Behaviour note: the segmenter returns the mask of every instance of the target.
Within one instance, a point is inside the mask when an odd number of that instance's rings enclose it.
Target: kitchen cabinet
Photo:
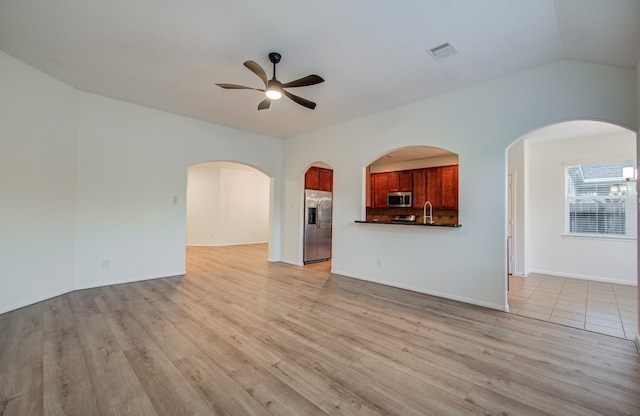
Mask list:
[[[443,195],[442,196],[442,209],[458,209],[458,165],[453,166],[445,166],[441,168],[442,173],[441,175]]]
[[[434,209],[458,209],[458,165],[445,166],[426,169],[426,197],[432,204]]]
[[[426,177],[426,197],[428,201],[430,201],[434,209],[440,209],[442,205],[442,170],[438,167],[434,167],[425,169]]]
[[[389,192],[388,187],[388,177],[387,173],[375,173],[371,175],[371,202],[372,208],[387,208],[387,193]]]
[[[445,209],[458,210],[458,165],[444,166],[412,170],[370,174],[370,208],[387,208],[387,192],[412,192],[413,201],[412,205],[414,209],[422,209],[426,201],[430,201],[434,209]]]
[[[422,208],[427,200],[426,195],[426,174],[425,169],[419,169],[411,172],[412,174],[412,178],[413,208]]]
[[[307,171],[305,175],[305,189],[325,191],[332,192],[333,178],[333,171],[330,169],[321,168],[317,167],[310,167]]]
[[[387,172],[388,192],[412,192],[412,171],[395,171],[393,172]]]
[[[333,171],[328,169],[324,169],[320,168],[319,171],[319,191],[325,191],[332,192],[333,176]]]

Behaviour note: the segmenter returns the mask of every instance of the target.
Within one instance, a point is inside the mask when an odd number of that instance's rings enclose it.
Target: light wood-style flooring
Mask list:
[[[631,341],[329,274],[325,263],[301,267],[266,262],[266,245],[187,249],[188,275],[79,291],[0,315],[0,415],[403,415],[640,415],[640,356]]]

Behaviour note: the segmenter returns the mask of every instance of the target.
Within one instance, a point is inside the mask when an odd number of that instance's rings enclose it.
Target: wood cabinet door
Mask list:
[[[442,170],[438,166],[433,168],[426,168],[426,190],[427,188],[426,197],[429,202],[430,201],[434,209],[438,209],[442,208]]]
[[[310,167],[307,171],[305,175],[305,189],[318,190],[319,188],[319,180],[320,168],[316,167]]]
[[[387,175],[387,186],[388,192],[396,192],[400,191],[400,176],[398,171],[393,171],[395,172],[389,172],[385,175]]]
[[[442,209],[458,209],[458,166],[446,166],[441,168],[442,188]]]
[[[319,171],[319,190],[332,192],[333,178],[333,170],[320,168]]]
[[[425,169],[420,169],[412,171],[412,178],[413,208],[423,208],[426,201],[426,176]]]
[[[399,181],[399,191],[404,192],[411,192],[412,190],[412,172],[410,171],[400,171],[399,173],[398,171]]]
[[[386,173],[377,173],[371,175],[372,206],[374,208],[387,208],[387,196],[388,190],[387,179],[388,177]]]

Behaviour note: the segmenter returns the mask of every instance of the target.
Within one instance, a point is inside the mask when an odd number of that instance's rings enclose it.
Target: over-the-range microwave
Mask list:
[[[412,192],[389,192],[387,195],[387,205],[389,208],[408,207],[412,207]]]

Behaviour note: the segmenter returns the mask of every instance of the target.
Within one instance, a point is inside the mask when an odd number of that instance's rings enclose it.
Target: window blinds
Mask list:
[[[613,237],[620,236],[636,238],[637,232],[637,201],[635,176],[629,180],[623,176],[635,171],[635,160],[610,161],[591,163],[565,163],[566,189],[566,234],[609,236]]]

